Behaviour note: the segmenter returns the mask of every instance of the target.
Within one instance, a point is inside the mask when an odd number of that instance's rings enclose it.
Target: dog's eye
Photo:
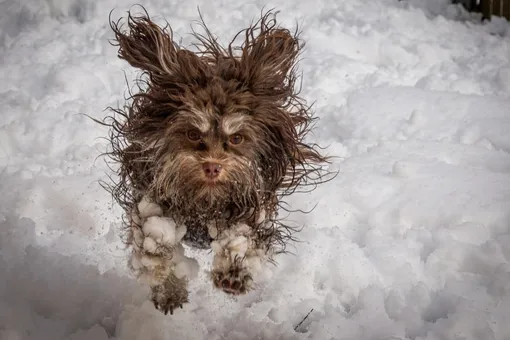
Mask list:
[[[195,130],[189,130],[187,133],[188,138],[192,141],[197,141],[201,139],[201,135],[199,131]]]
[[[243,136],[239,134],[235,134],[230,136],[229,141],[230,143],[236,145],[236,144],[240,144],[243,140]]]

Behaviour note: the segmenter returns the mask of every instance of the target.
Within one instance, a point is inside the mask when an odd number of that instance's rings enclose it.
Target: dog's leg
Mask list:
[[[196,260],[184,256],[184,249],[180,242],[186,232],[186,226],[177,226],[172,219],[164,217],[162,209],[156,204],[142,200],[132,215],[130,224],[133,250],[130,263],[131,267],[142,281],[146,282],[151,288],[151,298],[156,308],[166,314],[169,312],[173,315],[173,310],[188,302],[188,293],[187,286],[188,280],[196,275],[198,271],[198,264]]]
[[[218,235],[211,235],[215,239],[211,245],[214,255],[211,276],[214,285],[218,288],[229,294],[238,295],[244,294],[253,289],[254,282],[256,282],[259,275],[263,273],[264,267],[270,256],[272,251],[271,242],[260,239],[260,235],[255,228],[243,223],[241,223],[223,231]]]

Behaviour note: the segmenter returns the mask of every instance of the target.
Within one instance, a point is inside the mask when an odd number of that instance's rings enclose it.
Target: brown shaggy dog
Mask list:
[[[295,64],[302,48],[297,35],[277,26],[274,18],[269,11],[254,25],[240,32],[245,40],[238,48],[232,42],[224,49],[204,25],[206,35],[192,33],[199,41],[197,53],[174,44],[171,29],[158,27],[147,15],[137,16],[127,15],[127,31],[117,22],[111,23],[119,49],[118,56],[134,67],[144,71],[143,88],[131,96],[129,106],[115,110],[108,123],[112,150],[107,153],[116,163],[119,181],[107,187],[126,213],[127,244],[132,247],[131,268],[151,286],[154,305],[165,314],[188,301],[187,282],[197,274],[197,262],[185,256],[181,241],[193,247],[212,248],[214,255],[211,277],[214,286],[235,296],[250,291],[267,262],[274,262],[273,256],[285,250],[294,230],[275,218],[283,198],[300,187],[320,183],[324,175],[321,165],[328,163],[314,145],[306,144],[304,139],[314,119],[309,108],[295,90],[296,74]]]

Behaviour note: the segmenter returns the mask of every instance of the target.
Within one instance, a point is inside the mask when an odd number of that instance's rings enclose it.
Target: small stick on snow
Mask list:
[[[295,326],[294,331],[298,331],[297,330],[301,325],[308,317],[313,311],[314,309],[312,308],[308,313],[301,321],[300,323],[299,321],[299,324]]]

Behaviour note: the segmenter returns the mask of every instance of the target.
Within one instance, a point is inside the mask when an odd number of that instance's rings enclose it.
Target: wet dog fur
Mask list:
[[[277,25],[274,13],[268,11],[255,23],[238,33],[243,43],[223,47],[203,23],[205,34],[192,33],[198,42],[196,52],[181,47],[174,42],[171,27],[159,27],[145,12],[137,17],[128,12],[126,28],[120,21],[111,22],[119,57],[141,71],[137,93],[132,94],[123,108],[111,109],[113,113],[100,123],[111,127],[108,139],[111,149],[106,153],[114,163],[116,181],[104,185],[125,212],[126,243],[132,250],[129,263],[132,270],[150,285],[154,306],[166,314],[188,302],[188,282],[194,275],[196,262],[184,256],[183,243],[193,247],[213,250],[214,255],[211,279],[215,287],[229,294],[245,294],[254,288],[258,274],[268,262],[276,263],[274,256],[285,251],[287,244],[294,239],[295,230],[277,218],[285,197],[304,187],[313,186],[324,181],[328,159],[317,145],[306,143],[305,138],[315,122],[311,108],[296,90],[297,72],[296,64],[304,46],[299,35]]]

